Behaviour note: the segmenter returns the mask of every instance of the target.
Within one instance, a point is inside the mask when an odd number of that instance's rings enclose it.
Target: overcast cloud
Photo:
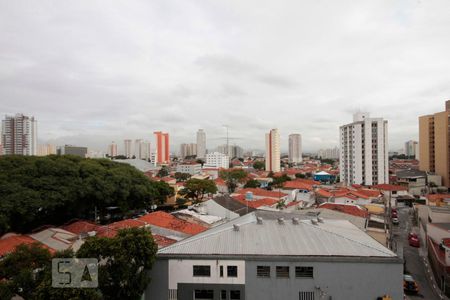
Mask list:
[[[225,134],[223,124],[230,125],[230,135],[240,139],[232,140],[246,148],[264,148],[264,132],[275,127],[279,128],[285,150],[289,133],[302,133],[305,151],[338,145],[338,126],[352,121],[352,114],[358,110],[369,111],[373,117],[384,117],[389,121],[390,149],[400,149],[406,140],[418,138],[418,116],[442,110],[446,99],[450,99],[450,4],[449,0],[353,1],[249,1],[162,0],[140,1],[42,1],[0,0],[0,115],[22,112],[38,118],[40,142],[68,143],[88,146],[94,149],[106,151],[107,144],[114,140],[121,145],[124,138],[153,139],[152,132],[156,130],[169,131],[176,152],[180,142],[194,142],[196,129],[204,128],[207,133],[208,148],[218,145]]]

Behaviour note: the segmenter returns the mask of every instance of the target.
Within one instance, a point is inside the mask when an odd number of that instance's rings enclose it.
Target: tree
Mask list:
[[[232,169],[230,170],[222,170],[219,174],[221,178],[225,180],[227,184],[228,190],[231,193],[233,193],[238,183],[243,183],[245,179],[246,177],[247,179],[247,174],[244,170],[240,169]]]
[[[253,168],[257,170],[263,170],[265,167],[265,163],[261,161],[257,161],[253,163]]]
[[[247,181],[247,182],[244,186],[244,188],[258,188],[260,187],[260,183],[257,181],[252,179],[252,180]]]
[[[281,210],[286,207],[285,200],[279,200],[278,202],[277,200],[276,208],[280,210]]]
[[[174,175],[174,176],[178,183],[179,182],[183,182],[189,179],[192,176],[188,173],[176,172]]]
[[[99,288],[105,300],[114,299],[137,300],[141,298],[150,281],[148,272],[151,268],[155,260],[157,250],[157,246],[152,237],[151,233],[147,230],[143,228],[132,228],[120,230],[115,238],[104,238],[94,237],[88,238],[75,255],[80,258],[89,257],[96,258],[103,263],[98,266],[99,276]]]
[[[151,181],[142,173],[130,165],[116,162],[106,159],[86,159],[74,156],[55,156],[46,157],[24,156],[0,156],[0,235],[11,230],[17,232],[28,232],[32,229],[47,224],[60,225],[74,218],[93,219],[95,209],[101,217],[107,214],[106,207],[116,206],[121,213],[134,209],[147,209],[154,201],[164,202],[168,195],[173,195],[173,190],[164,182]]]
[[[300,178],[303,179],[307,177],[302,173],[296,173],[295,176],[296,178]]]
[[[197,203],[201,202],[205,194],[214,194],[218,191],[214,181],[205,179],[206,180],[199,179],[195,179],[190,179],[185,183],[184,188],[180,191],[180,195],[181,195],[185,198],[190,199]]]
[[[169,170],[167,166],[162,166],[160,170],[158,171],[157,176],[160,177],[165,177],[169,175]]]
[[[200,164],[201,164],[202,168],[205,163],[205,161],[201,159],[197,159],[196,162]]]

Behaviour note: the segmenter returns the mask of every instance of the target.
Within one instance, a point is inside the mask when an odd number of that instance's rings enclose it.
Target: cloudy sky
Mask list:
[[[351,121],[353,112],[361,110],[389,120],[390,149],[399,149],[406,140],[418,138],[418,116],[443,110],[445,100],[450,98],[450,4],[448,0],[299,1],[228,0],[224,1],[187,0],[103,1],[42,1],[0,0],[0,115],[21,112],[35,116],[39,121],[39,142],[70,143],[106,151],[107,144],[114,140],[121,145],[124,138],[153,139],[152,132],[156,130],[168,131],[176,151],[181,142],[194,142],[196,129],[205,128],[209,148],[221,143],[225,134],[224,124],[229,125],[232,141],[247,148],[264,148],[264,132],[275,127],[279,128],[283,145],[287,149],[287,135],[301,132],[305,151],[338,145],[338,127]]]

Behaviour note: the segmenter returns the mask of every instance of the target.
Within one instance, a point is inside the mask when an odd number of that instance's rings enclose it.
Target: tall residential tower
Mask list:
[[[353,123],[348,124],[340,127],[340,181],[348,185],[354,184],[371,185],[389,183],[388,160],[388,122],[380,118],[370,118],[369,113],[356,113],[353,118]]]
[[[289,137],[289,151],[288,155],[289,159],[289,162],[292,163],[296,164],[302,162],[302,148],[301,135],[299,134],[290,134]]]
[[[160,131],[154,132],[154,133],[156,141],[156,164],[166,164],[170,163],[169,135],[168,133],[164,133]]]
[[[272,129],[268,134],[267,132],[265,137],[266,143],[266,153],[265,157],[266,161],[266,171],[279,172],[280,170],[280,138],[279,134],[278,129]]]
[[[3,145],[3,154],[8,155],[37,155],[37,122],[33,116],[29,117],[22,114],[17,114],[14,116],[5,116],[5,118],[2,122],[2,140],[1,144]]]
[[[204,159],[206,154],[206,134],[203,129],[199,129],[197,132],[197,147],[196,152],[197,158],[202,159]]]

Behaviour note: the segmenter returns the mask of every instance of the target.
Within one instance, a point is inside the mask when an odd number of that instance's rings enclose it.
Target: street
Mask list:
[[[411,274],[416,281],[419,287],[419,295],[407,295],[407,299],[428,299],[426,300],[440,299],[433,289],[430,284],[429,278],[427,278],[426,269],[422,258],[419,254],[419,248],[413,247],[408,244],[408,233],[412,231],[417,232],[417,226],[415,229],[412,224],[411,208],[407,206],[398,206],[398,212],[400,224],[398,225],[394,225],[393,234],[398,247],[403,247],[403,254],[406,261],[405,272]]]

